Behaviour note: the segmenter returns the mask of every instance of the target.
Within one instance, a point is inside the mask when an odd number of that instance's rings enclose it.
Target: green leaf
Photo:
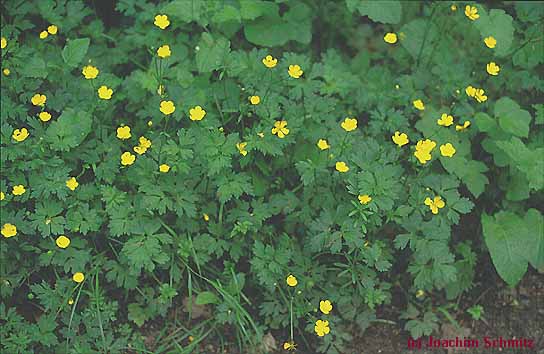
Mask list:
[[[90,44],[90,38],[80,38],[78,39],[68,40],[62,52],[62,56],[65,63],[69,66],[74,67],[78,66],[83,59],[87,52]]]
[[[275,5],[273,4],[258,0],[240,0],[240,12],[242,19],[247,20],[252,20],[259,17],[264,14],[271,8],[269,7]]]
[[[22,71],[22,75],[25,77],[39,78],[43,78],[47,77],[46,62],[41,58],[36,56],[32,56],[25,65],[25,70]]]
[[[361,15],[367,16],[372,20],[376,22],[395,24],[397,24],[401,21],[402,7],[400,1],[392,0],[386,1],[364,0],[360,0],[357,9]]]
[[[529,209],[526,214],[524,220],[527,227],[527,235],[524,242],[519,242],[518,245],[523,248],[519,251],[527,255],[527,259],[531,264],[534,267],[541,272],[544,271],[544,217],[537,209]]]
[[[507,284],[512,287],[516,285],[521,279],[527,270],[528,262],[525,254],[523,254],[519,247],[520,239],[520,235],[527,234],[527,229],[522,219],[514,213],[502,211],[492,216],[483,213],[481,219],[484,238],[492,259],[494,265],[498,273]]]
[[[483,112],[478,112],[478,113],[474,115],[475,124],[481,132],[488,132],[488,133],[496,130],[497,128],[497,124],[496,120],[492,118],[487,114]]]
[[[430,56],[433,50],[435,41],[438,39],[438,34],[439,32],[437,27],[431,20],[418,18],[402,26],[399,32],[405,33],[405,39],[400,41],[402,45],[410,54],[414,59],[421,58],[419,59],[427,58]]]
[[[475,27],[480,31],[482,39],[492,35],[497,41],[496,47],[494,49],[494,53],[498,56],[504,56],[508,53],[514,38],[514,33],[513,20],[510,15],[506,14],[504,10],[492,9],[488,13],[480,6],[478,6],[478,11],[480,15],[480,18],[473,22]]]
[[[163,7],[162,12],[168,15],[179,19],[184,22],[188,23],[194,21],[198,22],[204,25],[208,23],[203,17],[204,12],[205,2],[200,0],[176,0]]]
[[[498,118],[500,127],[505,131],[520,137],[528,137],[530,123],[532,119],[531,115],[527,111],[520,109],[520,106],[514,101],[508,97],[503,97],[495,103],[494,113],[497,118]]]
[[[127,306],[128,312],[128,318],[129,320],[134,322],[138,327],[140,327],[150,318],[149,316],[140,305],[136,303],[132,303]]]
[[[199,72],[210,72],[223,67],[226,59],[230,51],[230,41],[223,37],[217,36],[217,38],[212,37],[212,35],[206,32],[204,32],[199,43],[200,48],[196,55],[196,61]]]
[[[91,115],[86,112],[69,108],[68,108],[63,111],[60,117],[49,126],[46,131],[45,138],[46,141],[51,144],[51,148],[57,151],[66,151],[79,145],[91,131],[92,119]]]
[[[198,294],[195,301],[195,304],[200,305],[214,304],[219,303],[219,299],[213,292],[207,291],[205,291]]]

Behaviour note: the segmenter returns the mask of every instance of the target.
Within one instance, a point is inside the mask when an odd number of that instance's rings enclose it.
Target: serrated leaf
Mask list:
[[[494,108],[495,116],[498,118],[500,127],[505,131],[520,137],[527,137],[529,132],[529,126],[532,119],[531,115],[526,111],[521,109],[517,103],[508,97],[503,97],[497,101]]]
[[[364,0],[360,0],[357,9],[361,15],[368,16],[372,20],[376,22],[395,24],[397,24],[401,21],[402,7],[400,1],[392,0],[386,1]]]
[[[199,43],[199,50],[196,55],[196,61],[199,72],[210,72],[222,68],[230,51],[230,41],[223,37],[217,35],[215,39],[211,34],[204,32]]]
[[[480,17],[478,20],[474,21],[474,25],[480,32],[482,39],[492,35],[497,41],[496,47],[494,49],[494,53],[498,56],[504,56],[508,53],[514,38],[513,18],[503,10],[495,9],[490,10],[488,14],[481,6],[478,6]]]
[[[90,44],[90,38],[80,38],[78,39],[68,40],[62,52],[62,56],[64,61],[68,66],[73,67],[78,66],[83,59],[87,52]]]

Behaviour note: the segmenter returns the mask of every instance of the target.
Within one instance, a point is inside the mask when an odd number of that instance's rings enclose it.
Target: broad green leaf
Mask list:
[[[86,112],[67,108],[56,121],[55,121],[47,128],[45,136],[46,141],[51,144],[51,148],[58,151],[67,151],[79,145],[91,131],[92,118],[90,114]]]
[[[204,32],[199,43],[199,50],[196,55],[196,59],[197,67],[200,72],[210,72],[222,68],[230,51],[230,41],[217,35],[215,39],[211,34]]]
[[[480,31],[482,39],[492,35],[497,41],[496,47],[494,49],[494,53],[498,56],[504,56],[508,53],[514,38],[514,33],[513,20],[510,15],[506,14],[504,10],[494,9],[490,10],[488,14],[480,5],[478,7],[480,18],[473,22],[475,27]]]
[[[498,118],[500,127],[505,131],[520,137],[527,137],[529,132],[529,126],[532,119],[531,115],[527,111],[520,109],[520,106],[514,101],[508,97],[503,97],[497,101],[494,108],[495,116]]]
[[[62,52],[62,56],[64,61],[68,66],[73,67],[78,66],[85,56],[88,50],[90,43],[90,38],[80,38],[78,39],[68,40]]]
[[[26,63],[24,70],[22,71],[22,75],[25,77],[39,78],[43,78],[47,77],[46,62],[40,57],[36,56],[32,56]]]
[[[372,20],[376,22],[395,24],[397,24],[401,21],[402,7],[400,1],[394,0],[385,1],[365,0],[359,0],[359,5],[358,3],[357,9],[361,15],[367,16]],[[348,4],[352,6],[354,5]]]
[[[497,128],[497,124],[496,120],[492,118],[487,114],[483,112],[477,112],[479,113],[475,114],[474,118],[476,125],[481,132],[489,132],[493,131]]]
[[[507,284],[512,287],[516,285],[521,279],[527,270],[528,262],[525,254],[519,251],[520,235],[527,233],[527,229],[523,219],[513,213],[502,211],[492,216],[483,213],[481,219],[485,242],[488,248],[494,265],[498,273]]]
[[[198,294],[195,300],[195,304],[200,305],[215,304],[219,302],[219,298],[212,292],[208,291],[205,291]]]
[[[275,4],[259,0],[240,0],[240,12],[242,19],[247,20],[252,20],[266,14],[269,10],[274,8]]]
[[[205,2],[200,0],[176,0],[163,7],[162,11],[163,13],[181,20],[182,21],[188,23],[194,21],[204,25],[207,24],[207,20],[203,17],[205,10]]]
[[[430,20],[418,18],[402,26],[399,32],[403,32],[405,34],[405,38],[400,41],[402,45],[410,54],[414,58],[428,58],[433,50],[435,41],[438,39],[439,33],[437,26]]]
[[[527,258],[531,265],[541,272],[544,271],[544,218],[538,210],[534,209],[529,209],[525,216],[525,223],[527,226],[528,231],[525,243],[520,243],[519,246],[523,247],[523,251],[526,251]]]

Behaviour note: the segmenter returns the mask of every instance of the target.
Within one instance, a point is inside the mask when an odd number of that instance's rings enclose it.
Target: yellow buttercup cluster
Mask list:
[[[387,43],[391,44],[395,44],[396,43],[398,39],[396,34],[394,33],[387,33],[384,37],[384,41]]]
[[[124,152],[121,156],[121,163],[123,166],[127,166],[131,165],[135,162],[136,156],[127,151],[128,152]]]
[[[167,15],[162,15],[158,14],[160,15],[156,15],[154,19],[154,24],[162,30],[163,30],[169,26],[170,24],[170,22]]]
[[[373,198],[366,194],[363,195],[359,195],[358,197],[358,201],[359,199],[360,204],[365,205],[371,202]]]
[[[429,206],[430,209],[433,214],[438,214],[439,209],[443,208],[445,207],[445,203],[440,196],[435,196],[434,199],[427,197],[424,202],[425,205]]]
[[[480,88],[476,88],[469,85],[465,90],[466,94],[470,97],[474,97],[477,102],[482,103],[486,101],[488,97],[485,94],[485,93],[484,89]]]
[[[465,10],[465,16],[469,18],[469,19],[473,21],[478,19],[480,16],[478,13],[478,9],[474,6],[466,5]]]
[[[129,126],[122,126],[117,128],[117,138],[124,140],[129,139],[131,136],[131,130]]]
[[[489,75],[496,76],[499,74],[500,68],[495,62],[491,62],[486,65],[486,70]]]
[[[425,164],[430,160],[431,160],[431,152],[436,146],[436,142],[433,141],[429,139],[424,139],[426,140],[421,140],[417,142],[416,147],[416,151],[414,152],[414,156],[418,159],[420,163]]]
[[[274,58],[270,55],[267,55],[266,57],[262,59],[262,63],[268,68],[273,68],[277,65],[278,59]]]
[[[319,139],[317,145],[320,150],[325,150],[330,148],[330,146],[327,141],[328,140],[323,139]]]
[[[17,230],[16,226],[10,223],[6,223],[2,226],[1,231],[1,233],[5,238],[9,238],[14,236],[17,234]]]
[[[413,101],[413,106],[417,109],[422,111],[425,110],[425,106],[422,100],[420,99],[418,99]]]
[[[40,39],[44,39],[48,37],[51,33],[51,35],[56,35],[58,32],[58,27],[55,25],[51,25],[47,27],[47,30],[44,30],[40,32],[39,37]]]
[[[244,156],[246,156],[248,152],[246,149],[246,147],[248,143],[246,142],[240,142],[236,144],[236,147],[241,155]]]
[[[301,77],[303,73],[303,71],[299,65],[289,65],[288,70],[288,74],[293,78],[297,79]]]
[[[139,139],[139,143],[137,146],[133,147],[133,149],[137,154],[141,155],[145,153],[150,147],[151,149],[152,144],[151,140],[147,139],[145,136],[141,136]]]
[[[23,127],[24,128],[16,129],[14,130],[12,134],[13,139],[18,142],[21,142],[25,140],[29,135],[29,133],[27,129]]]
[[[342,121],[341,126],[345,131],[349,132],[354,130],[357,128],[357,124],[358,122],[356,118],[345,118],[343,122]]]

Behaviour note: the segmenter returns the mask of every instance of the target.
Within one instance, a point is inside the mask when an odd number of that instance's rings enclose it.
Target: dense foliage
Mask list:
[[[431,334],[441,322],[453,320],[447,309],[473,286],[475,273],[488,254],[503,281],[514,287],[530,266],[544,270],[543,194],[544,174],[543,34],[544,5],[521,1],[489,5],[449,2],[261,0],[174,0],[157,4],[141,0],[119,0],[111,10],[88,1],[14,0],[2,4],[1,44],[1,263],[0,346],[7,353],[72,353],[171,352],[191,352],[202,340],[233,344],[248,352],[269,351],[260,344],[272,332],[282,348],[321,353],[343,353],[353,334],[371,326],[383,306],[391,306],[394,293],[399,296],[396,322],[415,337]],[[161,328],[152,344],[141,335],[154,324]]]

